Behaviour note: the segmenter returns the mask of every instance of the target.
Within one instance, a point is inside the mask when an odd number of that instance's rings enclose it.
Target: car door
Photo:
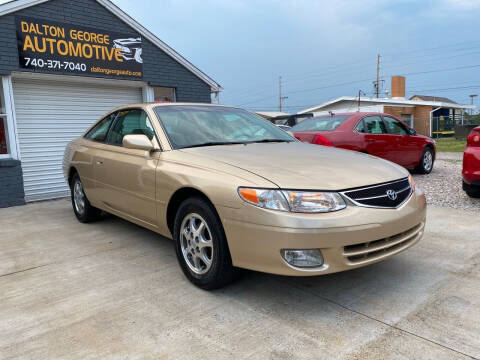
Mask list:
[[[117,116],[117,112],[112,112],[102,119],[85,134],[84,138],[90,142],[77,153],[77,158],[81,159],[81,161],[77,161],[76,167],[82,181],[83,188],[89,200],[93,205],[102,200],[101,199],[101,194],[97,192],[97,187],[95,173],[95,159],[99,152],[104,151],[106,138],[110,127]]]
[[[134,134],[144,134],[156,144],[154,129],[146,113],[141,109],[129,109],[120,111],[109,131],[104,149],[98,153],[95,159],[95,173],[97,188],[97,192],[102,192],[101,196],[106,207],[152,225],[157,226],[155,194],[155,172],[159,157],[154,153],[143,150],[123,148],[122,142],[125,135]]]
[[[395,158],[395,162],[403,166],[408,167],[410,166],[418,160],[416,155],[418,151],[417,149],[418,145],[417,145],[414,137],[409,135],[408,128],[402,123],[396,119],[392,117],[388,116],[383,116],[387,130],[392,138],[394,148],[393,150]]]
[[[393,150],[387,130],[381,116],[374,115],[370,115],[363,118],[361,123],[357,124],[357,131],[361,137],[365,151],[370,154],[376,156],[392,161],[394,161],[394,157],[392,151]]]

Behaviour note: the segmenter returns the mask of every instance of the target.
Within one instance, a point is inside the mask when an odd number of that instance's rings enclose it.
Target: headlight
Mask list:
[[[345,201],[338,193],[332,192],[318,192],[302,191],[280,190],[265,189],[245,188],[239,188],[238,192],[241,198],[247,202],[260,207],[268,209],[304,213],[320,213],[340,210],[346,207]]]
[[[416,191],[415,190],[415,182],[413,176],[410,174],[409,173],[408,180],[412,189],[412,192]]]

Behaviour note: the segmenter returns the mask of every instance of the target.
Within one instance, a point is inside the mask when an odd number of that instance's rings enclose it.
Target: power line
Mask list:
[[[352,64],[359,65],[358,61],[350,63],[345,63],[341,65],[336,65],[331,67],[323,68],[319,73],[319,70],[315,70],[303,74],[312,74],[317,73],[317,75],[309,76],[308,82],[317,82],[321,80],[327,80],[336,77],[331,75],[337,73],[341,73],[345,74],[344,66],[347,66]],[[244,88],[244,90],[230,95],[226,95],[227,100],[230,98],[237,100],[240,98],[249,97],[253,95],[258,95],[266,93],[271,93],[273,86],[267,90],[265,89],[252,93],[252,88]],[[431,55],[419,54],[408,57],[411,58],[423,58],[428,57],[427,61],[423,61],[420,63],[426,63],[439,61],[463,56],[467,56],[480,53],[479,51],[470,52],[472,51],[466,53],[443,57],[438,57],[432,58]],[[403,59],[395,59],[393,60],[385,60],[382,62],[390,65],[387,67],[398,67],[419,64],[419,61],[396,64],[395,63]],[[463,44],[467,44],[478,43],[479,41],[474,42],[465,42],[430,48],[430,50],[435,49],[446,48]],[[350,67],[350,71],[348,73],[358,72],[360,68],[365,68],[371,66],[371,62],[367,62],[370,64],[363,63],[359,63],[363,65],[355,68]],[[284,83],[292,84],[301,82],[305,83],[302,79],[297,76],[295,79],[288,81],[284,81]],[[457,49],[453,50],[453,53],[475,49],[475,47],[468,47],[470,48]],[[326,78],[316,80],[317,77],[326,75],[330,75]],[[329,69],[334,69],[338,69],[334,71],[326,71]],[[263,82],[255,84],[263,84]],[[428,48],[423,51],[429,50]]]

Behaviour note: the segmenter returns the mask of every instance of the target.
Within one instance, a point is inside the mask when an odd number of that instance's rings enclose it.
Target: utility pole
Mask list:
[[[285,96],[282,96],[282,87],[281,76],[279,76],[279,111],[282,112],[282,104],[283,100],[287,99],[289,97]]]
[[[468,96],[471,98],[471,105],[473,105],[474,98],[478,96],[477,94],[472,94]],[[473,115],[473,109],[470,109],[470,115]]]
[[[380,80],[380,59],[381,57],[378,53],[377,58],[376,77],[376,81],[374,81],[374,90],[376,98],[379,98],[380,88],[380,83],[384,80]]]
[[[361,90],[359,90],[358,93],[358,105],[357,112],[360,112],[360,107],[361,97],[362,93],[365,97],[367,95]]]

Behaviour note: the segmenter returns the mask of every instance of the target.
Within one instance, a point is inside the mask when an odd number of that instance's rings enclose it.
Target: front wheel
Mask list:
[[[477,192],[471,191],[466,191],[466,193],[469,197],[474,198],[480,198],[480,191],[475,191]]]
[[[91,222],[97,220],[101,217],[101,210],[92,206],[89,201],[84,192],[82,183],[78,174],[76,172],[73,176],[70,184],[71,188],[71,199],[74,212],[77,218],[80,222],[85,223]]]
[[[174,227],[174,236],[177,259],[185,275],[194,285],[207,290],[223,287],[233,280],[235,270],[233,266],[223,227],[212,205],[207,201],[200,197],[194,197],[186,200],[180,205],[176,215]]]
[[[433,167],[434,159],[434,154],[432,149],[428,147],[426,147],[423,151],[421,159],[416,169],[419,173],[424,174],[428,174],[432,171]]]

